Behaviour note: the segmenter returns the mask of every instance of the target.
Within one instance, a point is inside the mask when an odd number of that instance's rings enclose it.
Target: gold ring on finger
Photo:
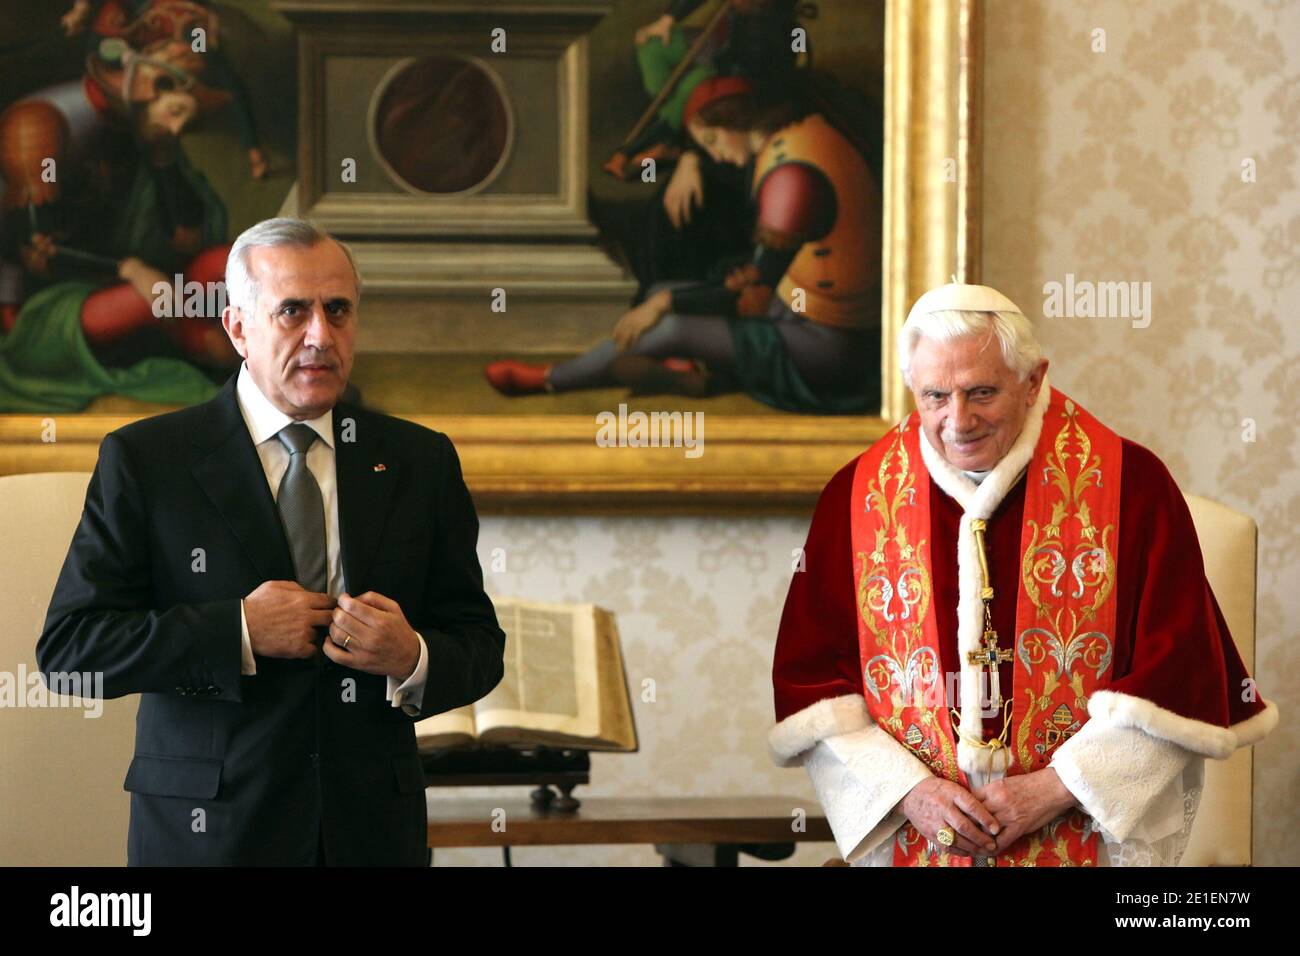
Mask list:
[[[952,846],[955,840],[955,831],[951,828],[945,826],[937,831],[936,836],[937,841],[942,845],[946,847]]]

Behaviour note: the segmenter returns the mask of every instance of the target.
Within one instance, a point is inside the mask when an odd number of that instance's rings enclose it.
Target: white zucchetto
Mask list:
[[[992,287],[959,283],[954,282],[931,289],[919,297],[909,312],[908,321],[914,315],[951,310],[976,311],[1009,311],[1023,314],[1017,305],[1004,295]]]

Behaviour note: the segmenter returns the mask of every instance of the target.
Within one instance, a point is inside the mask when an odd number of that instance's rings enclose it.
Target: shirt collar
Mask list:
[[[246,361],[241,365],[236,386],[236,394],[240,409],[255,446],[275,436],[288,424],[293,424],[295,420],[276,407],[264,394],[251,375]],[[333,449],[332,407],[319,417],[301,422],[313,429],[325,445]]]

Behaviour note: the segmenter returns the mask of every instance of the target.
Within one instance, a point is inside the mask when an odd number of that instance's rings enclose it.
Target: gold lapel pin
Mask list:
[[[378,463],[373,466],[373,472],[382,472],[386,471],[386,465],[383,463]]]

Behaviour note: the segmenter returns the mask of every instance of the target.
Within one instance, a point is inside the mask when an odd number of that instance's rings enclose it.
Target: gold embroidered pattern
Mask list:
[[[907,419],[896,428],[894,437],[866,488],[863,507],[873,518],[870,550],[855,553],[861,569],[856,591],[858,611],[877,652],[868,657],[864,647],[864,690],[879,706],[888,701],[890,713],[878,721],[936,773],[952,778],[958,773],[954,743],[934,713],[943,700],[942,668],[936,650],[925,642],[923,631],[932,598],[932,585],[927,563],[927,539],[912,540],[902,510],[916,504],[916,477],[904,439]]]
[[[1111,636],[1087,625],[1095,623],[1098,611],[1111,596],[1115,585],[1115,524],[1099,529],[1094,525],[1087,493],[1102,486],[1101,456],[1094,454],[1091,439],[1079,421],[1075,404],[1066,398],[1061,413],[1063,420],[1043,469],[1043,483],[1052,485],[1058,496],[1052,503],[1050,519],[1041,527],[1032,518],[1026,522],[1030,537],[1022,559],[1022,588],[1035,609],[1035,623],[1017,636],[1016,657],[1031,677],[1037,675],[1042,686],[1025,688],[1027,706],[1016,731],[1016,754],[1024,773],[1045,765],[1051,752],[1081,728],[1091,690],[1104,679],[1114,656]],[[1057,699],[1057,690],[1069,686],[1069,699]]]
[[[900,425],[890,448],[882,457],[876,478],[869,483],[864,506],[880,515],[880,525],[875,531],[874,548],[870,553],[857,552],[863,569],[857,589],[858,611],[875,636],[877,645],[892,652],[896,661],[909,658],[920,641],[923,623],[931,601],[932,589],[924,553],[927,542],[923,539],[914,545],[909,541],[906,526],[898,520],[898,509],[915,501],[915,479],[902,437],[904,428]],[[891,547],[897,559],[898,572],[891,581],[888,565]],[[898,648],[896,637],[903,636],[903,646]]]

